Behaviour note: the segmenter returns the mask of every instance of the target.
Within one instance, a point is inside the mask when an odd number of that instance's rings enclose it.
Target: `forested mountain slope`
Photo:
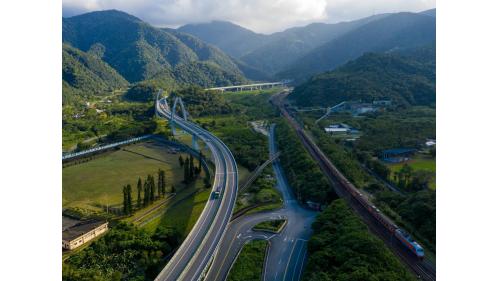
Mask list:
[[[313,50],[292,64],[289,69],[278,74],[277,77],[295,79],[295,81],[300,82],[305,80],[312,75],[323,71],[330,70],[360,56],[366,52],[384,52],[417,47],[429,44],[435,42],[436,31],[435,26],[436,21],[434,17],[411,13],[396,13],[371,22],[349,32]]]
[[[371,102],[378,99],[391,99],[395,104],[408,105],[431,105],[435,103],[435,49],[432,45],[427,47],[401,53],[382,54],[368,53],[353,61],[333,71],[327,72],[314,76],[304,83],[296,87],[288,98],[300,106],[334,105],[344,101],[356,101]]]
[[[91,54],[83,52],[63,43],[62,52],[62,70],[63,92],[63,101],[73,98],[72,95],[88,95],[99,94],[110,90],[127,86],[128,82],[110,66],[99,58]]]
[[[185,25],[178,28],[179,31],[191,34],[205,41],[218,47],[228,54],[236,58],[240,57],[265,44],[269,40],[269,36],[262,34],[256,33],[250,30],[230,22],[222,21],[213,21],[208,23],[190,24]]]
[[[381,14],[352,21],[333,24],[321,23],[314,23],[306,26],[290,28],[284,31],[271,34],[268,43],[243,56],[241,60],[254,67],[262,70],[270,74],[274,74],[285,69],[289,65],[315,48],[324,44],[342,35],[374,20],[387,16],[387,14]]]
[[[114,10],[89,13],[69,18],[63,18],[63,41],[78,49],[92,53],[101,58],[115,69],[130,82],[136,82],[149,79],[161,72],[168,70],[172,71],[178,66],[191,64],[195,62],[207,62],[218,66],[231,75],[243,79],[242,73],[232,59],[216,48],[192,36],[168,29],[163,30],[152,26],[131,15]]]

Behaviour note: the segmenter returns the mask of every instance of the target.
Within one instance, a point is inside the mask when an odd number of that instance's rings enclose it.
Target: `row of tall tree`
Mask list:
[[[123,213],[127,215],[132,213],[132,201],[131,197],[132,189],[129,183],[128,185],[123,186]]]
[[[157,180],[157,184],[155,184],[155,180],[153,175],[148,175],[143,183],[142,179],[139,176],[137,183],[137,191],[136,210],[147,206],[151,204],[156,200],[165,196],[167,192],[166,187],[166,179],[164,170],[159,169],[157,174],[158,178]],[[132,203],[132,189],[130,184],[123,187],[123,214],[127,215],[132,214],[133,210]],[[172,184],[170,191],[171,193],[175,193],[175,188]]]
[[[198,176],[201,172],[201,160],[198,160],[198,164],[196,167],[194,162],[194,158],[190,153],[189,157],[183,158],[181,154],[179,157],[179,165],[184,168],[184,176],[183,183],[188,184],[194,181]],[[202,159],[203,155],[200,151],[200,159]]]

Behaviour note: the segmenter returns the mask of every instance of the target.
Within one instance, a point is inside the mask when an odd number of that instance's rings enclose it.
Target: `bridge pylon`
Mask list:
[[[169,114],[168,119],[171,127],[171,131],[174,136],[176,136],[177,135],[176,130],[176,125],[175,116],[176,112],[177,104],[180,104],[182,116],[183,120],[187,120],[188,116],[188,114],[186,110],[181,97],[175,97],[174,102]],[[192,148],[197,151],[199,151],[198,138],[197,134],[193,134],[192,137]],[[161,94],[161,89],[160,91],[157,95],[157,100],[159,99],[158,98]],[[165,99],[165,102],[167,105],[168,108],[168,104]]]

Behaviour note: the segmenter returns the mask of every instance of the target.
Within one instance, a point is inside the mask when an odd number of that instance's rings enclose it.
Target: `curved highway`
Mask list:
[[[219,244],[223,237],[230,219],[236,198],[237,192],[238,173],[235,159],[226,145],[216,137],[209,132],[190,122],[174,114],[175,124],[183,130],[197,137],[206,143],[207,147],[211,150],[213,159],[215,166],[214,181],[212,191],[220,190],[221,196],[218,198],[210,197],[195,225],[174,255],[156,278],[155,281],[173,280],[200,280],[203,276],[218,248]],[[166,100],[164,98],[157,101],[156,108],[158,115],[168,119],[171,113]]]

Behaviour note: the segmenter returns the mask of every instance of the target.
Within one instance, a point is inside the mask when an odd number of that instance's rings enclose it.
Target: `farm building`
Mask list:
[[[62,248],[68,250],[72,250],[80,246],[101,235],[107,231],[108,227],[108,222],[104,221],[93,221],[89,222],[83,222],[72,226],[63,230],[62,235]]]
[[[381,159],[386,162],[393,163],[398,163],[409,160],[410,159],[409,157],[413,155],[414,155],[417,150],[412,148],[397,148],[395,149],[391,149],[385,150],[381,152]]]
[[[348,125],[343,123],[339,123],[337,124],[333,124],[328,126],[324,128],[325,132],[333,134],[340,134],[355,133],[359,132],[355,129],[354,129]]]

